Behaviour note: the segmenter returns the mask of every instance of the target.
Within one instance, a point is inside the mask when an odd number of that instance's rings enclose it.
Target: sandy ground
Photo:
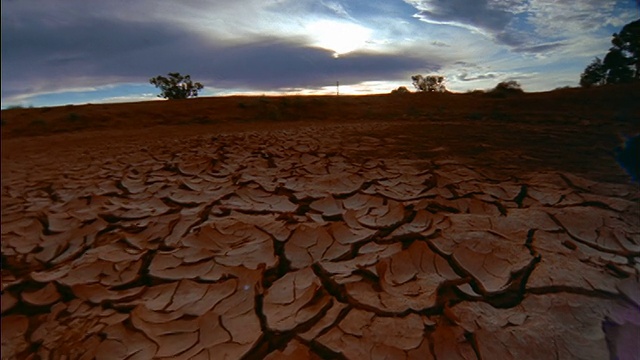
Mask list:
[[[517,112],[468,110],[464,113],[401,116],[385,120],[357,116],[319,121],[228,121],[184,126],[164,125],[112,129],[94,128],[40,135],[3,128],[2,155],[2,358],[133,359],[167,358],[192,359],[363,359],[372,358],[407,359],[574,359],[634,358],[640,351],[637,340],[640,333],[640,191],[612,158],[620,134],[638,130],[634,110],[627,120],[615,122],[587,108],[571,116],[553,111],[519,119]]]

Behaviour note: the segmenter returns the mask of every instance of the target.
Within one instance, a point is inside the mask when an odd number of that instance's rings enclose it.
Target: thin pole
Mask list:
[[[336,83],[337,91],[336,93],[338,97],[339,95],[339,81],[337,81]]]

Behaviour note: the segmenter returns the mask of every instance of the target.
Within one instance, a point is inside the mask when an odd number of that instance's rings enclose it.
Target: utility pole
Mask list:
[[[336,85],[337,90],[336,95],[339,96],[339,80],[338,82],[337,80]]]

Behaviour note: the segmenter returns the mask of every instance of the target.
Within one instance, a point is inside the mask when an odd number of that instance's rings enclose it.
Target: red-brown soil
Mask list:
[[[2,358],[133,359],[167,358],[192,359],[459,359],[633,358],[639,353],[640,311],[640,190],[613,158],[623,136],[640,133],[640,89],[638,85],[505,96],[482,94],[416,94],[355,97],[236,97],[8,110],[2,111]]]

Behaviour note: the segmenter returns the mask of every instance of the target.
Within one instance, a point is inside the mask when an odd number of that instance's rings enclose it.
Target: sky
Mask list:
[[[525,91],[544,91],[566,86],[577,86],[580,74],[595,56],[603,57],[610,47],[611,35],[626,24],[640,17],[639,0],[268,0],[142,0],[120,1],[56,0],[2,0],[1,5],[1,108],[158,100],[159,90],[149,83],[150,78],[172,72],[187,74],[205,86],[199,96],[306,94],[336,94],[336,83],[340,82],[340,94],[388,93],[401,85],[413,90],[411,75],[445,75],[447,89],[458,92],[491,88],[501,81],[517,80]]]

